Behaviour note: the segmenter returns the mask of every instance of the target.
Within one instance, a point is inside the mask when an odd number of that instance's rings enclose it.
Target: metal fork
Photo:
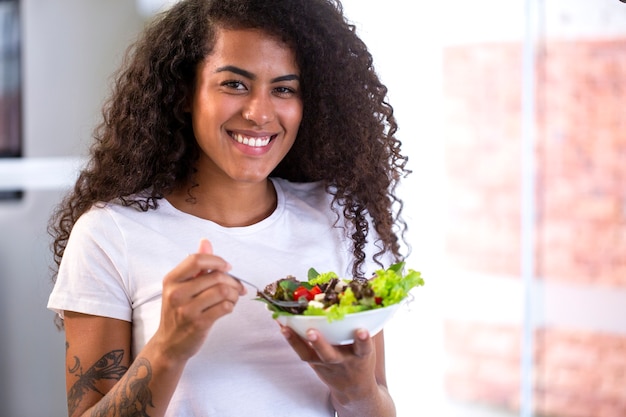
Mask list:
[[[255,285],[243,279],[237,277],[231,274],[229,274],[230,277],[236,280],[253,288],[257,291],[257,295],[263,298],[272,304],[284,308],[306,308],[308,303],[306,299],[301,298],[300,300],[296,301],[285,301],[273,299],[273,298],[262,291]]]

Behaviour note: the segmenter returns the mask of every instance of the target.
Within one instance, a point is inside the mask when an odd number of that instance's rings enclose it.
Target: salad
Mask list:
[[[399,262],[386,269],[377,270],[370,279],[357,278],[351,279],[343,279],[333,272],[318,273],[313,267],[308,270],[308,281],[300,281],[291,275],[280,279],[266,286],[262,292],[276,300],[291,301],[301,301],[301,306],[284,308],[276,306],[259,297],[257,299],[265,302],[273,313],[274,318],[280,315],[293,315],[326,316],[329,321],[340,320],[347,314],[386,307],[400,302],[408,296],[410,290],[415,287],[425,285],[420,273],[411,269],[404,275],[405,262]]]

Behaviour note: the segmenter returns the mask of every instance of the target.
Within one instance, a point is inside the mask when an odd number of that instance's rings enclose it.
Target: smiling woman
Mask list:
[[[296,408],[300,417],[395,417],[395,405],[387,389],[383,333],[371,334],[365,329],[354,329],[354,343],[337,347],[312,328],[302,337],[286,326],[277,326],[262,304],[246,296],[246,289],[230,272],[261,288],[278,276],[303,273],[313,265],[353,278],[369,277],[377,270],[404,259],[400,240],[406,225],[399,214],[402,203],[394,190],[407,171],[386,89],[377,76],[370,53],[342,12],[341,2],[332,0],[185,0],[155,18],[133,49],[119,72],[101,124],[97,128],[89,159],[74,187],[50,220],[58,275],[47,307],[58,313],[65,330],[67,346],[67,393],[70,416],[115,410],[116,415],[187,416],[212,415],[227,417],[256,415],[291,416]],[[244,397],[255,401],[231,401],[233,386]]]
[[[197,166],[200,176],[198,186],[194,191],[196,203],[199,198],[216,201],[218,196],[210,196],[211,190],[221,193],[220,188],[230,188],[232,193],[241,192],[246,196],[256,198],[252,190],[261,182],[265,183],[266,179],[290,150],[295,140],[302,117],[302,103],[299,80],[299,71],[292,48],[275,37],[258,30],[223,30],[217,30],[215,43],[211,52],[198,67],[196,85],[191,100],[191,120],[198,145],[202,151]],[[179,208],[188,207],[186,189],[182,187],[169,201]],[[230,214],[237,216],[237,206],[228,206],[224,212],[213,214],[222,218]],[[262,207],[273,206],[275,197],[273,191],[265,196],[272,202],[263,203]],[[209,219],[214,218],[210,213],[194,213],[200,217]],[[205,206],[210,210],[217,206],[197,204],[193,207]],[[233,224],[232,220],[224,219],[227,224]],[[247,207],[240,206],[241,210],[248,211]],[[258,214],[250,213],[254,218],[258,218]]]

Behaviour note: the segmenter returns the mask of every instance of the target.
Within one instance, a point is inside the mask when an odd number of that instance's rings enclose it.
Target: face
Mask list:
[[[254,183],[263,182],[288,152],[295,140],[302,116],[303,105],[300,91],[299,70],[296,64],[294,52],[284,44],[258,30],[234,30],[218,29],[214,51],[198,65],[196,85],[190,108],[195,136],[202,151],[198,167],[200,178],[209,178],[213,181],[230,181]]]

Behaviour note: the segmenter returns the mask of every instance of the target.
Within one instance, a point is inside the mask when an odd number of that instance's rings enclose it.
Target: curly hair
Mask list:
[[[116,75],[111,96],[103,107],[103,121],[96,127],[89,162],[81,172],[72,191],[64,199],[51,216],[49,230],[54,240],[52,247],[57,271],[73,226],[79,217],[95,204],[115,200],[144,211],[156,208],[160,199],[194,176],[194,163],[199,154],[186,105],[194,89],[197,65],[212,52],[217,28],[243,29],[250,28],[262,30],[293,48],[300,71],[304,110],[297,138],[292,148],[271,175],[298,182],[322,181],[348,221],[354,254],[353,276],[361,276],[361,267],[365,259],[364,248],[369,232],[368,213],[380,241],[376,262],[384,252],[391,252],[398,261],[402,259],[400,240],[408,227],[401,217],[402,202],[394,193],[399,180],[410,172],[406,167],[407,159],[400,151],[401,143],[395,136],[397,125],[392,108],[387,101],[387,89],[376,75],[371,54],[356,33],[356,27],[345,19],[340,0],[183,0],[158,16],[146,28],[142,38],[128,50],[124,63]]]

